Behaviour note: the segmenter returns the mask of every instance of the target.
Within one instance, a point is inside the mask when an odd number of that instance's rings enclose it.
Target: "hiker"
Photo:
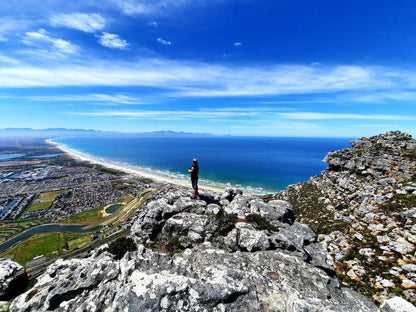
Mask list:
[[[199,198],[198,189],[198,174],[199,168],[198,164],[197,159],[193,159],[193,163],[191,166],[188,170],[188,171],[191,175],[191,179],[192,185],[194,191],[194,195],[190,197],[193,199]]]

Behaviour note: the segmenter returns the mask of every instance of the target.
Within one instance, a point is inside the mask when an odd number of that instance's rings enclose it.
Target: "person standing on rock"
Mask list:
[[[189,169],[188,168],[188,172],[191,174],[191,178],[192,186],[194,191],[194,195],[190,197],[193,199],[199,198],[198,189],[198,176],[199,168],[198,164],[197,159],[193,159],[193,163]]]

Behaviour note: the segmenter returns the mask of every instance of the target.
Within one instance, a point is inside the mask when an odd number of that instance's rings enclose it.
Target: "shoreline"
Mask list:
[[[128,164],[118,164],[114,162],[89,155],[67,147],[68,146],[54,142],[53,143],[53,139],[46,139],[45,142],[54,146],[71,157],[77,160],[99,165],[111,169],[116,170],[139,177],[146,178],[150,179],[156,182],[171,184],[191,189],[191,182],[189,177],[189,182],[184,179],[180,179],[173,177],[165,177],[161,175],[158,175],[152,172],[149,172],[142,168],[136,166],[128,167]],[[220,193],[228,186],[221,187],[199,184],[198,186],[201,191],[204,189]],[[245,193],[250,194],[249,192],[245,191]]]

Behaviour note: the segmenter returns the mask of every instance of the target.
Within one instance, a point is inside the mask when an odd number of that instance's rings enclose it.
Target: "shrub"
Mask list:
[[[126,252],[136,250],[137,248],[132,238],[121,237],[110,243],[108,248],[106,250],[115,256],[114,259],[118,260],[122,258]]]
[[[278,231],[278,227],[272,224],[264,217],[260,215],[256,214],[250,214],[246,216],[246,218],[247,222],[252,224],[259,230]]]

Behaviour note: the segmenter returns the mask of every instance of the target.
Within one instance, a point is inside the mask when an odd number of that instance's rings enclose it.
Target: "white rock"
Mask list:
[[[404,299],[400,297],[395,297],[385,301],[381,306],[380,308],[380,312],[416,312],[416,307],[412,304]]]
[[[402,270],[403,269],[408,272],[416,272],[416,265],[414,264],[406,264],[402,266]]]

